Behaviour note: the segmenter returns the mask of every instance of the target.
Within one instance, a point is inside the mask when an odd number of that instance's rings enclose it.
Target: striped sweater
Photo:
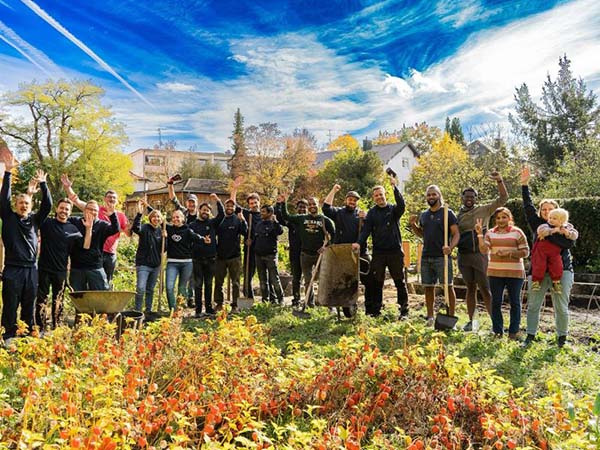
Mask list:
[[[500,256],[497,254],[498,250],[512,251],[519,250],[527,250],[528,254],[529,249],[526,237],[520,228],[514,226],[510,226],[505,229],[500,231],[495,227],[487,232],[485,236],[484,241],[489,249],[489,259],[487,275],[491,277],[525,278],[525,272],[523,258],[516,258],[508,256]]]

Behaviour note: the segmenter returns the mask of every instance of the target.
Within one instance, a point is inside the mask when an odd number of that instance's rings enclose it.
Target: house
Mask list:
[[[410,142],[401,142],[383,145],[373,145],[371,140],[365,139],[363,142],[363,151],[368,151],[375,152],[380,158],[384,165],[384,169],[391,168],[398,176],[400,190],[402,191],[406,182],[408,181],[410,173],[417,163],[417,159],[419,155],[415,147]],[[326,161],[334,158],[337,152],[338,151],[325,151],[316,153],[316,159],[314,164],[318,168],[322,167]]]
[[[167,178],[179,171],[182,163],[191,159],[201,164],[209,163],[214,164],[218,164],[224,171],[228,171],[228,165],[231,158],[231,152],[222,153],[216,152],[209,153],[205,152],[184,151],[171,149],[145,149],[141,148],[136,150],[129,154],[133,163],[132,174],[133,172],[134,183],[140,180],[147,179],[147,189],[159,188],[163,186]]]
[[[467,145],[466,149],[468,153],[472,158],[476,158],[480,157],[485,156],[494,152],[495,152],[495,149],[478,139],[476,139]]]
[[[183,206],[189,194],[195,194],[198,198],[199,203],[210,202],[209,197],[211,193],[216,193],[223,202],[230,196],[227,181],[194,178],[191,178],[174,183],[175,195]],[[132,194],[127,196],[124,207],[125,214],[130,218],[134,217],[137,213],[137,201],[141,198],[146,197],[149,204],[154,208],[169,212],[173,211],[173,206],[169,199],[168,192],[168,187],[163,183],[162,187],[143,191],[137,191]]]

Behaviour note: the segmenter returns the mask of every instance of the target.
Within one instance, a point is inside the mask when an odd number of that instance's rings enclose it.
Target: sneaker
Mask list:
[[[405,321],[409,320],[409,316],[408,311],[402,311],[400,314],[399,320],[401,321]]]
[[[552,283],[552,292],[557,293],[562,293],[562,285],[560,281],[556,281]]]
[[[435,319],[432,317],[428,317],[427,320],[426,326],[429,327],[433,327],[435,322]]]
[[[469,332],[473,331],[473,323],[472,321],[468,321],[463,327],[463,331],[465,332]]]
[[[533,281],[531,285],[531,290],[533,291],[537,291],[541,290],[541,286],[539,281]]]
[[[535,335],[529,334],[528,333],[524,341],[523,342],[522,347],[526,348],[527,347],[532,344],[535,340]]]
[[[518,338],[518,333],[509,333],[508,335],[508,339],[511,340],[516,341],[520,340]]]
[[[563,348],[565,345],[567,341],[567,336],[563,336],[559,336],[558,335],[557,344],[559,348]]]

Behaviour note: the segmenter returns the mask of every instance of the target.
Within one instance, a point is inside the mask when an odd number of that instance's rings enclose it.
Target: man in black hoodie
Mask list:
[[[214,297],[217,309],[222,309],[224,297],[223,290],[223,285],[227,272],[231,281],[231,302],[232,311],[237,310],[237,302],[239,298],[240,290],[241,259],[240,242],[240,236],[246,236],[248,229],[247,224],[241,212],[235,215],[235,202],[232,198],[225,201],[225,216],[217,228],[217,256],[215,272],[215,288]]]
[[[48,215],[52,206],[52,200],[46,184],[46,175],[42,170],[37,171],[35,179],[39,184],[42,194],[42,201],[40,209],[37,213],[31,213],[32,203],[31,195],[25,194],[20,194],[16,197],[15,212],[11,205],[11,172],[18,164],[12,154],[2,153],[2,160],[6,166],[0,194],[0,216],[2,220],[2,237],[5,247],[5,264],[3,272],[2,298],[3,302],[1,324],[4,329],[3,339],[15,338],[17,331],[17,308],[21,305],[21,320],[26,323],[31,331],[34,321],[34,307],[38,281],[38,275],[36,263],[38,247],[38,240],[37,235],[41,225]]]
[[[283,292],[281,284],[277,265],[278,257],[278,236],[283,233],[283,229],[279,223],[275,220],[273,207],[269,205],[261,206],[261,220],[253,230],[252,235],[255,251],[256,265],[259,277],[263,302],[269,301],[269,282],[275,292],[278,304],[283,306]]]
[[[68,258],[74,245],[82,240],[83,236],[73,223],[69,221],[73,203],[65,197],[57,202],[55,218],[47,218],[43,223],[40,230],[41,242],[41,250],[38,263],[39,269],[39,280],[35,312],[35,323],[41,331],[45,330],[47,319],[47,305],[50,288],[52,288],[52,306],[51,310],[52,322],[52,328],[56,328],[62,317],[62,296],[67,276]]]
[[[206,314],[214,314],[212,302],[212,286],[215,270],[217,247],[216,231],[224,216],[224,210],[223,205],[216,194],[212,193],[210,199],[216,202],[218,212],[216,217],[210,219],[211,209],[209,203],[202,203],[199,208],[198,218],[189,224],[190,229],[201,236],[210,236],[210,240],[202,240],[194,244],[192,252],[193,262],[193,274],[195,306],[196,317],[200,317],[202,313],[202,293],[204,288],[204,309]]]
[[[299,226],[289,222],[283,219],[281,211],[281,204],[277,203],[275,207],[275,214],[279,223],[288,228],[289,255],[292,277],[292,294],[293,292],[292,306],[297,307],[300,303],[301,291],[300,291],[302,275],[301,258],[301,244]],[[301,215],[307,213],[308,201],[305,199],[301,199],[296,202],[296,213]]]
[[[368,237],[372,235],[373,255],[371,265],[371,272],[374,278],[373,299],[373,307],[367,314],[375,316],[379,316],[383,302],[383,289],[385,278],[385,272],[386,266],[389,271],[397,290],[397,300],[400,310],[400,319],[408,318],[408,294],[405,282],[403,268],[404,255],[402,249],[402,240],[399,225],[399,221],[405,210],[405,202],[397,186],[397,181],[395,177],[389,177],[392,185],[396,204],[389,204],[386,199],[384,186],[375,186],[372,191],[372,196],[376,205],[368,211],[358,242],[352,245],[357,252],[366,244]]]
[[[335,224],[335,230],[334,243],[339,244],[356,242],[363,225],[366,215],[364,211],[358,209],[357,205],[360,195],[354,191],[350,191],[346,194],[344,207],[336,207],[332,206],[335,194],[341,190],[340,184],[335,184],[325,199],[322,208],[323,214],[333,220]],[[369,269],[368,273],[360,275],[360,279],[365,288],[364,294],[365,300],[365,312],[369,314],[376,309],[376,305],[373,305],[375,288],[372,272]],[[361,272],[366,271],[368,263],[362,261],[369,258],[366,242],[360,249],[361,259],[359,263],[363,266]]]

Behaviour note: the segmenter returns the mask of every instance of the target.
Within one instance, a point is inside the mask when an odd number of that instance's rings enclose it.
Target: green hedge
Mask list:
[[[575,198],[557,199],[560,206],[569,211],[570,215],[570,221],[579,232],[579,237],[572,251],[575,265],[579,267],[587,266],[600,269],[600,197],[585,197],[583,198]],[[513,214],[515,220],[515,224],[524,230],[530,240],[532,234],[527,224],[523,208],[523,204],[521,199],[513,199],[508,202],[506,206],[510,209]],[[534,199],[534,203],[542,199]]]

